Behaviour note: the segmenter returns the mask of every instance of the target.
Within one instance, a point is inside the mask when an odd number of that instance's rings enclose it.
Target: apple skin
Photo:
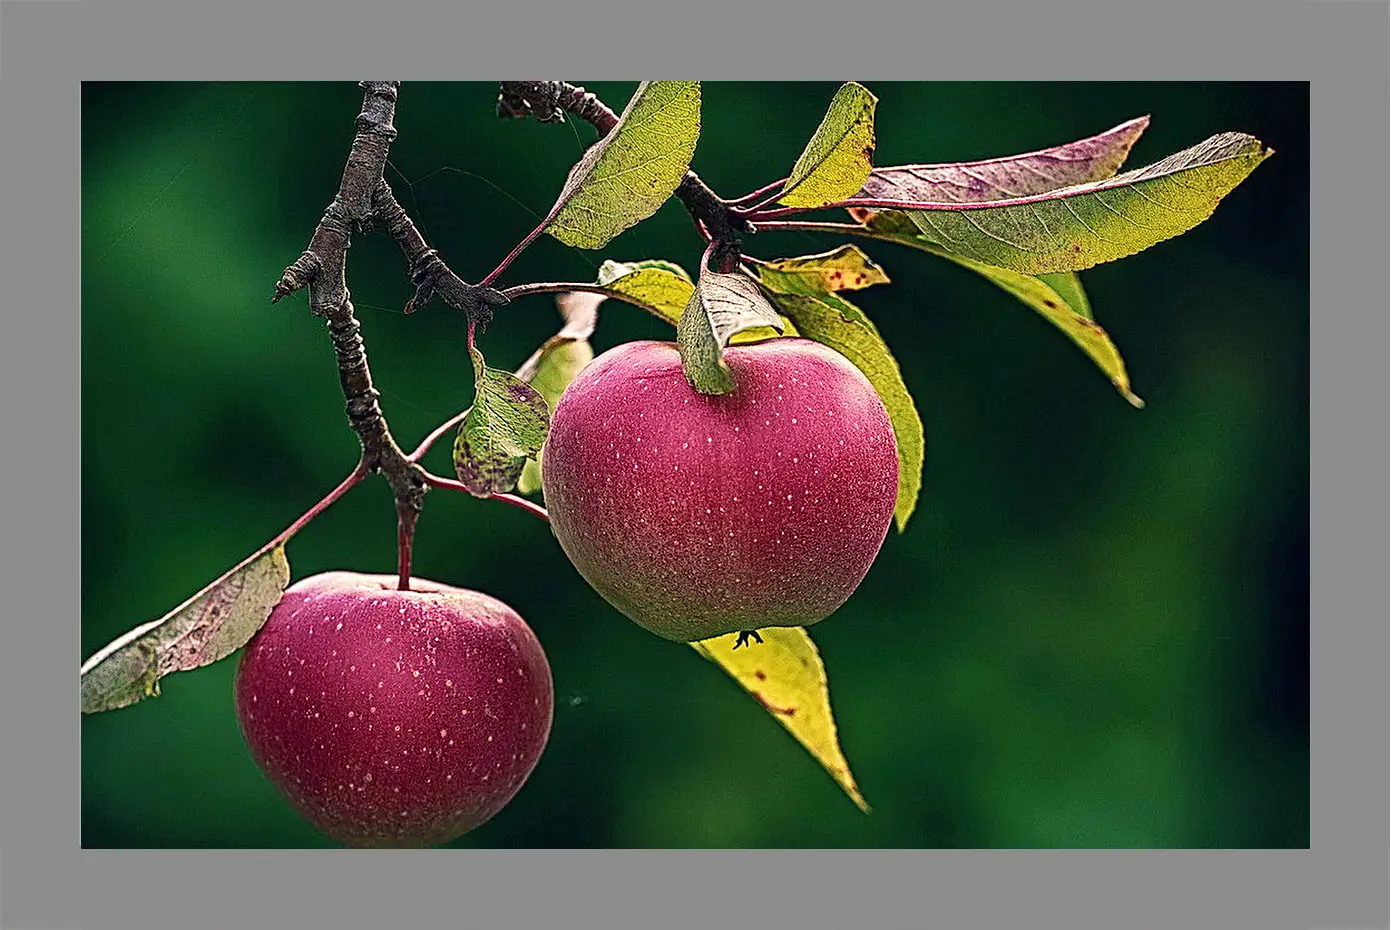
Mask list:
[[[446,843],[487,821],[512,799],[538,762],[548,738],[553,714],[553,684],[548,661],[536,637],[519,614],[488,595],[414,578],[409,591],[396,590],[396,577],[330,572],[309,577],[290,587],[245,651],[235,678],[237,717],[253,758],[286,799],[321,832],[344,845],[362,847],[420,847]]]
[[[582,370],[557,402],[544,451],[543,492],[555,536],[578,571],[603,598],[640,626],[669,640],[688,642],[742,630],[815,624],[840,607],[860,584],[883,543],[893,515],[898,485],[897,447],[889,417],[873,386],[851,362],[830,348],[798,337],[725,348],[723,356],[734,378],[735,390],[723,395],[700,394],[686,382],[674,343],[633,341],[606,352]]]

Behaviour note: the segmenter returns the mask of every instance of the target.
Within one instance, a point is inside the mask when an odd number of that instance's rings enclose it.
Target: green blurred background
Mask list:
[[[1225,129],[1252,132],[1278,151],[1198,229],[1137,256],[1083,273],[1098,318],[1118,343],[1146,409],[1133,410],[1074,346],[1024,305],[962,268],[888,243],[862,243],[895,282],[856,296],[895,350],[928,430],[924,493],[906,534],[892,533],[868,578],[839,614],[816,627],[845,751],[875,812],[863,816],[799,746],[712,664],[625,621],[585,586],[542,525],[513,509],[443,492],[431,494],[418,531],[416,574],[497,595],[527,618],[550,653],[558,698],[552,735],[538,768],[510,807],[458,845],[594,847],[1297,847],[1308,846],[1308,84],[869,84],[879,96],[877,164],[953,161],[1012,154],[1084,137],[1146,112],[1155,119],[1129,164],[1145,164]],[[271,307],[271,285],[302,248],[338,183],[361,96],[348,84],[85,84],[83,94],[83,655],[172,607],[270,538],[341,479],[357,461],[326,335],[300,295]],[[293,847],[329,845],[294,815],[252,763],[233,718],[233,660],[166,679],[162,698],[82,720],[82,840],[86,847]],[[463,278],[479,280],[543,215],[593,130],[494,117],[495,84],[404,85],[388,179],[429,240]],[[405,317],[410,288],[395,243],[379,232],[355,239],[348,275],[385,411],[405,446],[471,401],[471,376],[460,315],[439,303]],[[835,90],[836,83],[706,84],[696,169],[721,195],[736,196],[787,173]],[[321,516],[288,547],[295,578],[329,569],[392,572],[396,525],[386,485],[374,479]],[[590,280],[602,259],[668,258],[694,269],[701,246],[676,202],[595,254],[541,237],[502,280]],[[514,368],[557,326],[552,300],[536,296],[504,309],[479,343],[494,366]],[[672,334],[666,325],[624,304],[606,305],[595,347]],[[841,239],[770,233],[748,243],[763,258],[827,250]],[[620,110],[635,83],[588,84]],[[435,472],[449,474],[447,442],[429,458]]]

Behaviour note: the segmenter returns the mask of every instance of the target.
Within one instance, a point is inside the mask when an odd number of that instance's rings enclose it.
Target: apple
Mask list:
[[[841,606],[861,583],[885,539],[894,510],[898,478],[897,448],[889,417],[873,386],[845,356],[816,342],[796,337],[726,348],[723,355],[736,386],[728,395],[702,395],[686,382],[675,343],[632,341],[606,352],[582,370],[557,401],[544,451],[543,491],[554,534],[577,570],[604,599],[640,626],[667,639],[687,642],[739,631],[817,623]]]
[[[368,847],[432,846],[453,840],[497,814],[517,793],[538,762],[548,738],[553,713],[553,683],[547,658],[530,628],[512,608],[485,594],[413,578],[409,590],[397,590],[397,577],[340,572],[313,575],[291,586],[246,648],[234,681],[237,716],[252,756],[280,793],[323,834],[346,845]]]

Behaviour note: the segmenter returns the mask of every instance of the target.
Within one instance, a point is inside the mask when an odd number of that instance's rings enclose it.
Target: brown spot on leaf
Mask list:
[[[774,705],[768,702],[758,691],[750,692],[754,698],[771,713],[780,714],[788,716],[794,716],[797,711],[797,707],[789,707],[785,708]]]

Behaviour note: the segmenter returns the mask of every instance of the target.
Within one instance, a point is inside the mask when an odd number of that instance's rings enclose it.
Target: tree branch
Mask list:
[[[583,87],[560,81],[501,81],[497,110],[499,116],[505,118],[525,118],[532,115],[542,123],[562,122],[566,111],[594,126],[601,137],[607,134],[618,121],[618,116],[592,93],[587,92]]]
[[[409,460],[395,442],[379,404],[379,392],[374,388],[360,329],[346,284],[346,255],[353,233],[364,229],[372,216],[390,145],[397,135],[393,122],[399,82],[362,81],[363,103],[356,121],[356,130],[337,193],[317,226],[304,253],[285,270],[275,287],[274,302],[307,285],[310,290],[310,312],[326,319],[335,355],[349,423],[358,436],[362,447],[362,464],[368,472],[382,473],[393,490],[400,526],[413,527],[427,489],[420,467]],[[404,548],[406,560],[401,586],[409,576],[408,546]]]
[[[416,226],[396,199],[392,190],[385,180],[379,180],[373,195],[373,211],[397,242],[408,263],[411,278],[417,290],[406,306],[404,311],[409,314],[421,308],[436,294],[449,305],[465,313],[469,320],[484,325],[491,321],[493,307],[508,304],[507,296],[494,288],[471,285],[456,275],[426,242]]]

